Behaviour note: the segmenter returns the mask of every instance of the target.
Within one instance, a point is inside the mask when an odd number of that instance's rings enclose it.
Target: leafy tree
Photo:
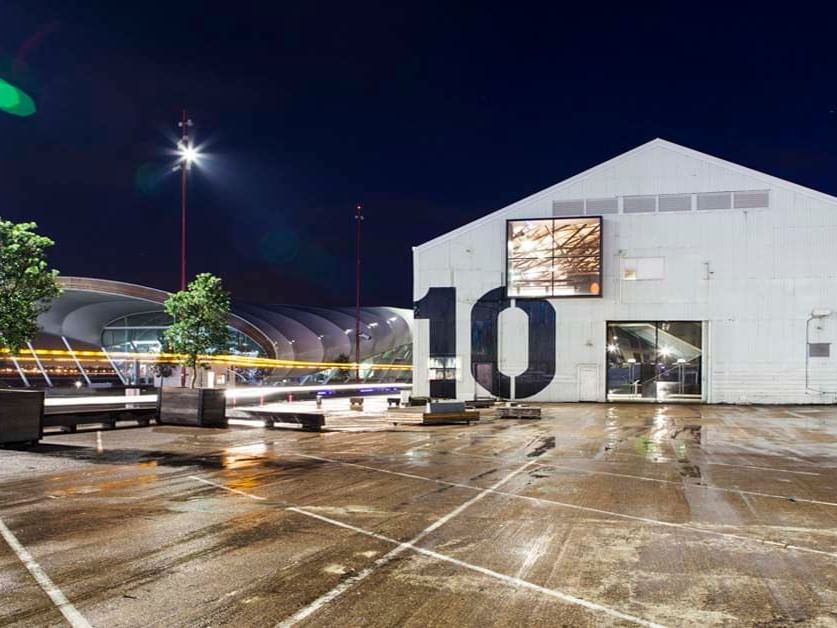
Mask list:
[[[230,303],[229,293],[223,288],[221,279],[208,273],[201,273],[185,289],[174,294],[167,299],[164,306],[167,313],[173,318],[174,322],[164,333],[165,344],[173,352],[184,355],[183,365],[192,369],[190,387],[194,388],[198,372],[199,356],[213,354],[228,348],[230,337],[228,326]]]
[[[51,301],[62,293],[57,281],[58,271],[48,267],[45,251],[55,243],[50,238],[37,234],[35,223],[15,223],[0,219],[0,348],[6,348],[13,354],[18,353],[39,331],[37,319],[40,314],[48,309]]]
[[[347,368],[342,367],[338,367],[337,372],[337,376],[343,380],[347,380],[352,372]],[[350,356],[344,353],[340,353],[334,361],[336,363],[346,364],[350,364],[351,360]]]

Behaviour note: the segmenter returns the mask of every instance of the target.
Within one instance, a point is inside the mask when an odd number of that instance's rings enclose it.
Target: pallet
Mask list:
[[[541,408],[537,407],[521,406],[513,406],[509,407],[504,406],[496,408],[496,418],[501,419],[541,419]]]
[[[427,425],[457,423],[465,423],[470,425],[471,422],[479,421],[479,413],[475,411],[464,411],[462,412],[447,412],[423,413],[422,418],[422,424]]]

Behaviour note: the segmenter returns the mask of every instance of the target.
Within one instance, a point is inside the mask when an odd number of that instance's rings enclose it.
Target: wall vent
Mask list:
[[[586,214],[589,215],[610,214],[614,214],[618,213],[618,198],[603,198],[601,199],[588,199],[586,202]]]
[[[584,200],[567,200],[563,201],[553,201],[553,216],[580,216],[584,214]]]
[[[830,358],[830,343],[809,343],[808,347],[809,349],[809,357],[814,358]]]
[[[769,190],[763,190],[761,191],[737,191],[733,193],[733,205],[736,209],[759,208],[767,208],[769,205]]]
[[[697,210],[724,210],[732,208],[732,194],[729,192],[720,192],[718,193],[702,193],[697,195]]]
[[[656,196],[645,195],[647,196],[626,196],[623,200],[623,213],[651,213],[656,212],[657,198]]]
[[[691,211],[692,207],[692,198],[691,194],[678,194],[676,195],[660,195],[658,198],[658,208],[660,212]]]

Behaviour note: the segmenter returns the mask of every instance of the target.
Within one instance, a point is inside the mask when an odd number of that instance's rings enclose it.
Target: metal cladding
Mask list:
[[[537,401],[614,401],[737,403],[837,403],[837,198],[658,138],[414,248],[414,329],[413,376],[414,394],[470,399],[487,395]]]

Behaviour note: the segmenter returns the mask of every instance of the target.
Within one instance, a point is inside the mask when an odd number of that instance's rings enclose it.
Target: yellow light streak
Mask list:
[[[74,356],[82,363],[100,362],[109,366],[109,359],[159,363],[181,363],[187,356],[171,353],[147,353],[109,352],[89,350],[76,350],[72,351],[55,349],[35,349],[34,353],[45,363],[64,362],[74,362]],[[231,355],[199,355],[199,362],[227,366],[258,368],[317,369],[338,368],[350,370],[358,368],[357,363],[314,362]],[[412,365],[402,364],[360,364],[360,368],[380,370],[396,370],[403,371],[412,370]],[[20,361],[35,361],[35,357],[30,354],[11,356],[8,349],[2,349],[0,353],[7,357],[13,357]]]

